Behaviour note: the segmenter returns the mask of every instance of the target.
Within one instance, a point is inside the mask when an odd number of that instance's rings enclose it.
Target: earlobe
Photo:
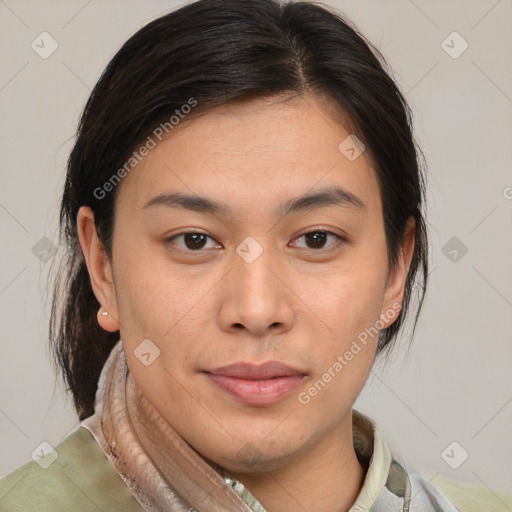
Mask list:
[[[116,317],[115,319],[103,306],[98,310],[97,316],[98,320],[98,324],[105,330],[110,332],[114,332],[119,330],[119,323]]]
[[[82,206],[78,211],[77,220],[77,230],[81,248],[84,256],[90,278],[92,288],[98,302],[102,304],[102,308],[98,311],[98,322],[101,327],[106,330],[112,332],[119,330],[117,306],[115,298],[115,289],[111,269],[111,264],[104,248],[98,236],[94,219],[94,214],[89,207]],[[103,314],[108,311],[107,315]]]

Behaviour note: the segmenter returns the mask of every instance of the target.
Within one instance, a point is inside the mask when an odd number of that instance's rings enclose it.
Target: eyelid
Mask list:
[[[334,235],[345,241],[348,241],[347,236],[344,232],[338,233],[334,231],[330,228],[324,226],[318,225],[319,226],[315,226],[308,228],[307,228],[294,237],[294,239],[296,239],[306,234],[317,232],[323,232]]]

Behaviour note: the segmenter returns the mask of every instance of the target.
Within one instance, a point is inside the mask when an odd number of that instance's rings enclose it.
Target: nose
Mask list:
[[[224,279],[221,294],[221,307],[219,313],[219,320],[223,330],[232,332],[245,330],[257,338],[285,332],[291,328],[295,316],[292,302],[293,294],[290,285],[286,283],[286,272],[270,254],[265,249],[256,260],[249,263],[237,254],[235,255],[232,270]]]

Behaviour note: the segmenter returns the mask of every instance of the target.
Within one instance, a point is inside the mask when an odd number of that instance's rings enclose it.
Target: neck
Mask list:
[[[361,489],[365,476],[365,472],[358,459],[353,445],[352,432],[352,415],[350,411],[343,423],[308,451],[303,453],[294,462],[274,471],[254,474],[246,473],[232,474],[236,479],[243,483],[266,509],[273,512],[287,512],[291,510],[315,510],[315,512],[347,512],[354,503]]]

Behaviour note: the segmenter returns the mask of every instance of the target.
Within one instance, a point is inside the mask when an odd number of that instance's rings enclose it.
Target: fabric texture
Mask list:
[[[101,373],[94,415],[82,422],[79,428],[54,448],[58,458],[45,469],[44,459],[26,464],[0,481],[0,512],[30,511],[47,512],[75,511],[170,512],[266,512],[252,493],[226,471],[207,460],[190,447],[155,410],[136,385],[128,370],[120,340],[113,350]],[[353,443],[359,460],[368,468],[362,488],[349,512],[474,512],[483,510],[497,512],[512,511],[512,496],[461,483],[435,475],[406,470],[405,465],[393,457],[380,431],[370,418],[353,410]],[[133,427],[133,420],[142,421],[148,427],[143,439],[138,437]]]
[[[53,452],[37,462],[32,461],[20,467],[0,481],[0,512],[99,512],[143,512],[143,510],[90,433],[82,427],[79,428],[54,447]],[[53,463],[54,451],[57,456]]]

